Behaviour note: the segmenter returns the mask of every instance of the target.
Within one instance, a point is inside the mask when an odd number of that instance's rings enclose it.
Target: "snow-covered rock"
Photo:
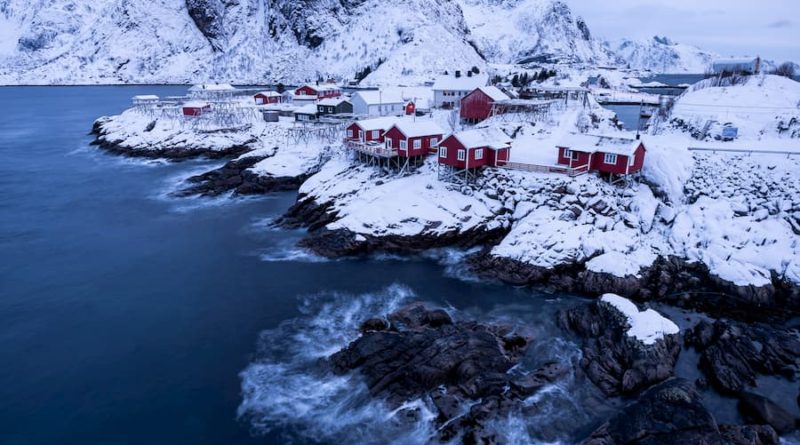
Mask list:
[[[605,294],[601,297],[601,301],[612,306],[626,318],[628,327],[627,335],[635,338],[646,345],[651,345],[662,338],[666,335],[676,334],[681,331],[678,326],[673,322],[652,309],[648,309],[644,311],[640,311],[634,303],[627,299],[615,294]]]
[[[628,68],[668,74],[682,73],[703,74],[708,70],[713,60],[719,56],[714,53],[705,51],[693,46],[674,42],[666,37],[654,36],[652,39],[638,40],[624,39],[613,43],[609,43],[609,47],[626,63]]]

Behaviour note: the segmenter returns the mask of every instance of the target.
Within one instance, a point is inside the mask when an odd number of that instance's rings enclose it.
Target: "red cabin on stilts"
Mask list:
[[[191,117],[198,117],[210,111],[212,109],[208,103],[200,101],[192,101],[182,104],[182,112],[184,116]]]
[[[462,120],[467,122],[476,123],[484,120],[491,116],[493,105],[496,103],[506,101],[510,99],[506,94],[496,87],[492,86],[482,86],[474,90],[461,99],[460,104],[460,116]]]
[[[511,138],[498,129],[488,128],[464,131],[449,136],[439,144],[438,155],[438,161],[440,165],[439,178],[455,176],[461,172],[467,181],[474,176],[476,170],[488,166],[499,167],[504,165],[509,161],[511,145]],[[443,175],[441,167],[444,167],[445,172]]]
[[[404,157],[409,157],[426,156],[430,153],[435,151],[442,140],[445,131],[434,122],[430,120],[411,121],[403,120],[392,126],[385,134],[385,142],[388,149],[396,150],[399,156]]]
[[[641,170],[644,164],[646,149],[643,141],[638,138],[634,139],[611,136],[576,134],[570,134],[557,144],[558,154],[558,163],[574,169],[582,169],[615,175],[625,176],[637,173]]]

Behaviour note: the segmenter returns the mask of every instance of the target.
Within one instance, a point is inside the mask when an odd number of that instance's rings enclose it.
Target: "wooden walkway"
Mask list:
[[[550,165],[543,165],[515,162],[508,162],[502,167],[507,169],[541,173],[552,173],[565,174],[571,177],[579,176],[588,173],[588,164],[572,168],[571,167]]]
[[[345,144],[347,148],[360,153],[371,156],[383,158],[393,158],[398,156],[398,152],[396,150],[387,148],[383,143],[365,143],[349,141],[346,141]]]

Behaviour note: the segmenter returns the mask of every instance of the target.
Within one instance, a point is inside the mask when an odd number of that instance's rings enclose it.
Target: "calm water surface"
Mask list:
[[[560,305],[528,291],[460,279],[440,259],[346,261],[320,262],[292,247],[302,233],[268,229],[268,222],[289,207],[296,197],[290,193],[250,200],[172,199],[166,196],[184,177],[215,165],[209,162],[169,163],[128,159],[104,154],[89,146],[91,123],[97,116],[121,112],[134,94],[176,95],[185,92],[185,87],[36,87],[28,88],[0,88],[0,101],[10,112],[0,122],[0,372],[0,444],[160,444],[285,443],[293,425],[259,429],[263,437],[251,439],[249,422],[237,420],[237,407],[242,403],[240,374],[255,358],[261,331],[278,329],[284,321],[311,317],[300,310],[307,298],[356,300],[365,294],[385,294],[392,284],[403,286],[414,298],[448,304],[468,313],[484,314],[520,305],[533,314],[550,314]]]

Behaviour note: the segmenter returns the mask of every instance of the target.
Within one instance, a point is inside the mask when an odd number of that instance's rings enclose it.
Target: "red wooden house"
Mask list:
[[[565,138],[557,145],[558,153],[558,163],[574,169],[583,169],[616,175],[627,175],[639,172],[643,168],[646,151],[643,141],[636,139],[597,135],[571,134]]]
[[[386,133],[398,120],[396,117],[382,117],[378,118],[355,121],[348,126],[346,130],[345,142],[372,143],[384,143],[384,137]]]
[[[435,151],[442,139],[445,132],[441,127],[431,120],[423,120],[417,121],[401,120],[392,126],[385,134],[385,140],[386,148],[395,150],[400,157],[409,157],[426,156],[433,150]]]
[[[254,95],[255,104],[260,105],[270,104],[274,104],[283,102],[283,96],[279,93],[275,91],[262,91],[264,92],[259,92]]]
[[[459,170],[466,172],[468,178],[471,170],[487,166],[501,166],[506,164],[509,160],[511,145],[511,138],[498,129],[489,128],[464,131],[449,136],[439,144],[438,157],[439,164],[449,167],[452,173]]]
[[[196,117],[201,116],[211,110],[210,106],[207,102],[197,101],[192,101],[182,104],[182,112],[184,116]]]
[[[313,85],[309,84],[298,88],[294,91],[296,96],[315,96],[319,99],[334,98],[343,95],[341,90],[336,84],[325,84]]]
[[[460,116],[463,121],[475,123],[485,120],[491,115],[492,109],[495,103],[506,101],[510,99],[506,94],[496,87],[492,86],[483,86],[477,88],[462,98],[460,102]]]

